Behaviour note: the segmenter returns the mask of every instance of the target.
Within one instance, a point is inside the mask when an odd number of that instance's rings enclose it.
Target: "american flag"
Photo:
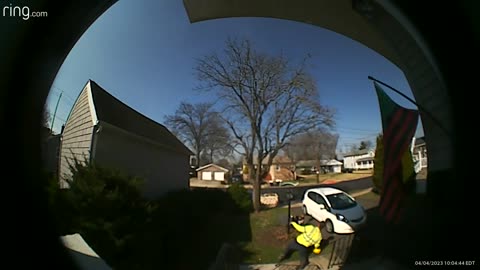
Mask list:
[[[413,166],[411,162],[410,144],[415,133],[417,127],[419,115],[418,111],[404,108],[393,101],[375,81],[374,84],[378,97],[383,129],[383,146],[384,154],[383,181],[380,203],[380,213],[384,218],[387,223],[392,223],[397,224],[401,221],[405,208],[406,199],[412,189],[411,181],[415,180],[415,174]]]

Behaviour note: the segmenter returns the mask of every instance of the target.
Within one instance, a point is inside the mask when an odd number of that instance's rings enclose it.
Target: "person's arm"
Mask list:
[[[292,221],[290,224],[299,232],[305,232],[305,230],[304,226],[300,225],[295,222]]]
[[[319,249],[320,244],[322,239],[322,235],[320,229],[318,228],[315,229],[318,231],[318,240],[314,245],[315,248],[318,249]]]

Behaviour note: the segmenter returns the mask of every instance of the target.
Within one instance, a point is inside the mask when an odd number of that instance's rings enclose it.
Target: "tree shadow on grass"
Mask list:
[[[150,221],[134,240],[135,244],[134,254],[125,265],[125,269],[207,269],[215,260],[219,251],[224,243],[251,242],[250,220],[249,213],[239,209],[227,192],[216,190],[196,190],[173,193],[158,201],[158,207],[154,212]],[[240,261],[249,254],[241,250],[235,252],[234,260]]]

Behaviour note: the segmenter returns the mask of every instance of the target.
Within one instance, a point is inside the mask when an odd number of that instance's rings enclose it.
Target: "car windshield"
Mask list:
[[[341,210],[346,209],[353,207],[357,205],[357,203],[344,193],[336,193],[338,194],[333,194],[326,196],[329,201],[333,209]]]

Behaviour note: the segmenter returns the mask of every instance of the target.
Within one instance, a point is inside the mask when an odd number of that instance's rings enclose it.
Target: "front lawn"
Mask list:
[[[287,232],[286,222],[288,214],[288,208],[273,208],[257,213],[252,213],[250,216],[250,225],[252,241],[242,244],[243,247],[249,254],[242,263],[260,264],[269,263],[275,263],[278,261],[278,257],[282,254],[286,246],[290,240],[295,238],[298,234],[292,226],[288,235]],[[331,249],[331,244],[322,250],[322,255],[330,254]],[[298,260],[298,254],[294,253],[290,260]]]
[[[321,174],[318,176],[319,178],[319,182],[321,183],[327,180],[334,180],[338,182],[342,181],[351,180],[372,176],[372,170],[363,170],[359,171],[355,171],[352,173],[333,173]],[[303,175],[299,176],[300,179],[298,180],[300,184],[315,184],[317,183],[317,175],[313,174],[315,175]]]

